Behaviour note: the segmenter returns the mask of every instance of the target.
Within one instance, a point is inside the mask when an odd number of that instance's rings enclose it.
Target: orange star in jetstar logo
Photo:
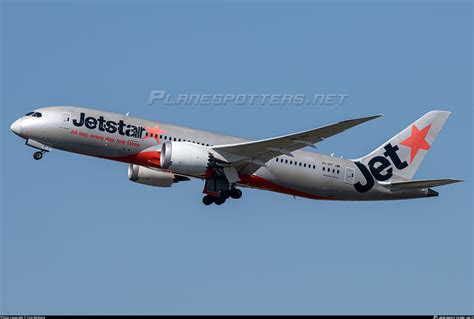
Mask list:
[[[431,127],[431,124],[419,131],[416,125],[412,125],[411,136],[399,143],[400,144],[411,148],[410,159],[410,164],[417,154],[420,149],[426,150],[430,150],[430,145],[426,141],[426,136]]]
[[[167,131],[163,130],[160,130],[158,126],[154,127],[145,127],[145,128],[147,132],[145,135],[144,139],[149,138],[154,138],[157,143],[160,143],[160,133],[163,133]]]

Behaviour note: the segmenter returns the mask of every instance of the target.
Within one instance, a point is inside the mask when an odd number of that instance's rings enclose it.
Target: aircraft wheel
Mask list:
[[[229,198],[231,196],[231,192],[228,190],[222,190],[220,193],[220,197],[224,199],[224,200]]]
[[[43,157],[43,153],[39,151],[37,153],[36,151],[33,155],[33,156],[35,160],[39,160]]]
[[[238,199],[242,197],[242,191],[238,189],[232,189],[230,193],[230,196],[234,199]]]
[[[216,200],[215,198],[215,203],[216,205],[220,205],[224,203],[225,201],[225,199],[221,198],[217,198]]]
[[[207,195],[205,196],[204,196],[202,200],[203,204],[207,206],[213,203],[214,202],[214,198],[211,196]]]

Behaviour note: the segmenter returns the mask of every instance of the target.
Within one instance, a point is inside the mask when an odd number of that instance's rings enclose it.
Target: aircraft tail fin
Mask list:
[[[354,160],[370,166],[370,161],[379,156],[390,158],[393,164],[393,179],[398,180],[411,180],[419,167],[427,152],[432,145],[436,137],[442,128],[450,114],[448,111],[441,111],[435,110],[427,113],[406,128],[369,154],[356,160]]]

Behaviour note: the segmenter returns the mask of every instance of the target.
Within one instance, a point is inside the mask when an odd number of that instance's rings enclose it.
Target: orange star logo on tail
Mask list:
[[[153,138],[158,143],[160,143],[160,134],[167,132],[164,130],[160,130],[158,126],[154,127],[145,127],[145,128],[147,132],[144,138],[144,139],[149,138]]]
[[[404,140],[400,142],[400,144],[411,148],[410,157],[410,164],[417,154],[420,149],[425,150],[429,150],[430,146],[426,140],[426,136],[431,127],[431,124],[419,131],[416,125],[412,125],[411,136]]]

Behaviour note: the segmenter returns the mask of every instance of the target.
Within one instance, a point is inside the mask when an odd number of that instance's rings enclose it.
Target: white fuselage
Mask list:
[[[58,107],[43,107],[35,111],[42,113],[40,117],[24,116],[12,124],[12,130],[18,135],[26,139],[28,144],[36,147],[51,148],[129,163],[156,169],[161,169],[159,161],[162,142],[170,141],[174,143],[191,143],[205,147],[226,144],[244,142],[244,139],[123,115],[91,109],[76,107]],[[360,192],[355,189],[355,183],[367,184],[367,178],[353,161],[301,150],[292,152],[292,156],[282,155],[270,160],[251,175],[241,175],[237,185],[274,191],[292,195],[316,199],[353,200],[374,200],[415,198],[428,196],[426,190],[416,190],[393,192],[375,182],[369,191]],[[203,175],[191,175],[178,171],[173,173],[204,179]]]

